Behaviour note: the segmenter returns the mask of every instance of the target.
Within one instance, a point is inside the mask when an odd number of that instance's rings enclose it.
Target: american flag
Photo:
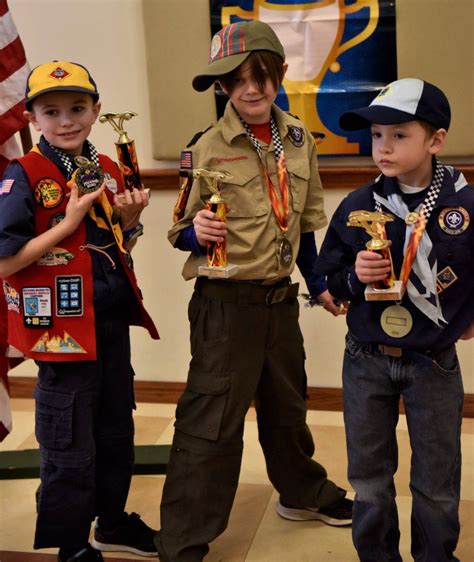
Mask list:
[[[15,148],[15,140],[12,136],[28,124],[23,115],[25,86],[30,69],[26,59],[25,52],[9,10],[7,0],[0,0],[0,166],[4,167],[10,157],[21,154]],[[9,395],[8,372],[10,365],[6,353],[8,346],[7,339],[8,333],[6,303],[4,297],[0,294],[0,442],[6,437],[12,428],[12,421]],[[8,193],[12,186],[1,183],[4,194]]]
[[[23,115],[25,86],[30,69],[26,59],[25,52],[14,23],[6,0],[0,0],[0,146],[4,143],[18,131],[28,124]]]

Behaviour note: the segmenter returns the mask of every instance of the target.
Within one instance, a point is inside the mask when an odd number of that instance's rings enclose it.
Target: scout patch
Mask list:
[[[300,127],[294,126],[289,126],[288,129],[288,136],[293,145],[297,147],[301,147],[304,144],[305,140],[304,130]]]
[[[22,289],[22,296],[24,315],[23,313],[24,325],[28,328],[46,328],[52,326],[51,288],[47,287],[29,287]]]
[[[6,179],[1,182],[0,183],[0,195],[4,195],[9,194],[14,183],[14,179]]]
[[[59,276],[55,278],[56,292],[56,315],[60,317],[83,316],[83,296],[82,291],[83,283],[82,276],[78,275],[73,275],[71,276]]]
[[[56,213],[58,214],[54,214],[49,220],[49,228],[51,228],[55,226],[61,222],[64,219],[65,215],[64,213]]]
[[[74,258],[74,255],[66,249],[59,247],[54,247],[45,253],[37,262],[37,266],[48,266],[67,265],[70,260]]]
[[[49,333],[47,330],[37,341],[31,349],[32,352],[47,353],[77,353],[81,354],[86,352],[80,344],[75,340],[64,330],[63,338],[57,335],[49,337]]]
[[[192,151],[187,151],[183,150],[182,152],[181,150],[180,164],[180,168],[185,169],[191,169],[193,168],[192,157]]]
[[[437,274],[437,293],[440,293],[454,283],[458,279],[456,275],[452,269],[448,266],[447,266]]]
[[[468,228],[470,221],[470,217],[467,210],[462,207],[453,207],[451,208],[446,208],[442,210],[438,218],[438,223],[441,229],[448,234],[453,235],[458,235],[464,232]]]
[[[40,206],[48,209],[53,208],[61,204],[64,194],[62,187],[54,179],[48,178],[43,178],[38,181],[34,189],[35,199]]]
[[[5,298],[7,305],[7,309],[15,312],[19,313],[19,305],[20,303],[19,294],[15,288],[10,285],[7,281],[3,281],[3,289]]]

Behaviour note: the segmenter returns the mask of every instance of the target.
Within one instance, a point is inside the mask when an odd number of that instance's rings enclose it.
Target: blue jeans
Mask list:
[[[399,398],[403,397],[412,451],[410,486],[413,500],[411,522],[412,541],[411,551],[415,562],[441,562],[458,560],[453,554],[457,544],[460,528],[458,513],[460,496],[460,474],[461,464],[460,433],[462,417],[463,389],[459,364],[454,345],[432,358],[419,353],[404,350],[402,358],[383,355],[375,344],[358,344],[350,334],[346,338],[343,371],[344,412],[349,465],[348,478],[356,493],[352,527],[353,541],[362,562],[400,562],[398,517],[395,499],[394,475],[398,464],[396,430],[399,414]]]

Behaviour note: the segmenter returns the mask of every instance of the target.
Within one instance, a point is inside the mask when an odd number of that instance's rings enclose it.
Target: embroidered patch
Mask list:
[[[225,163],[230,163],[248,160],[248,156],[242,155],[240,156],[231,157],[227,157],[217,158],[219,157],[214,158],[214,160],[216,164]]]
[[[73,254],[66,249],[59,247],[54,247],[48,251],[37,261],[37,265],[42,266],[48,266],[67,265],[70,260],[74,258],[74,254]]]
[[[193,168],[192,157],[192,151],[181,151],[180,164],[180,168],[185,169],[191,169]]]
[[[9,194],[14,183],[14,179],[6,179],[1,182],[0,183],[0,195],[4,195]]]
[[[48,287],[29,287],[22,289],[23,317],[25,327],[30,328],[46,328],[52,326],[52,322],[51,289]]]
[[[62,339],[59,335],[50,336],[47,330],[37,341],[31,349],[32,352],[49,353],[75,353],[82,354],[86,352],[82,346],[64,330]]]
[[[3,289],[5,298],[7,305],[7,309],[11,311],[17,312],[19,315],[20,309],[19,311],[20,301],[19,294],[17,290],[13,287],[6,281],[3,281]]]
[[[289,126],[288,129],[288,136],[290,140],[296,147],[300,147],[304,144],[305,140],[304,130],[300,127],[294,126]]]
[[[70,75],[70,73],[66,71],[66,70],[59,66],[58,65],[49,75],[50,77],[61,80],[65,78]]]
[[[452,269],[448,266],[447,266],[437,274],[437,293],[440,293],[454,283],[458,278]]]
[[[453,208],[446,208],[442,210],[438,218],[438,223],[441,229],[448,234],[453,235],[458,235],[464,232],[468,228],[470,221],[470,217],[466,209],[462,207],[455,207]]]
[[[56,292],[56,315],[62,317],[83,316],[83,295],[82,291],[83,283],[83,278],[79,275],[73,275],[71,276],[58,276],[55,278]]]
[[[56,207],[62,202],[64,195],[62,187],[54,180],[50,178],[43,178],[37,182],[34,191],[35,198],[37,202],[41,207],[50,209]]]
[[[55,213],[49,220],[49,228],[51,228],[55,226],[61,222],[64,219],[65,215],[64,213]]]

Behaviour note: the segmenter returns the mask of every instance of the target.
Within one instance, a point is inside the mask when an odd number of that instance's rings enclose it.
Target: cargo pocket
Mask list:
[[[35,393],[36,406],[35,415],[36,426],[35,431],[37,440],[42,447],[61,450],[65,449],[72,444],[73,430],[73,410],[74,394],[59,393],[48,391],[37,387]]]
[[[211,441],[216,441],[219,437],[221,425],[230,385],[230,376],[218,376],[207,374],[199,374],[190,372],[186,388],[178,403],[176,414],[176,429],[188,435],[205,439]]]

